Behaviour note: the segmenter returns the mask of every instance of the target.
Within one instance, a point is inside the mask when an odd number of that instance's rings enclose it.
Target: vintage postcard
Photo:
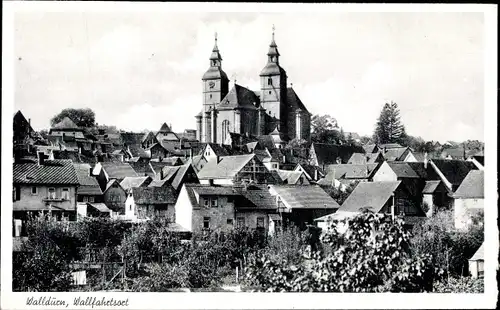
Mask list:
[[[497,13],[495,5],[323,4],[80,2],[11,2],[4,3],[3,22],[2,81],[2,309],[179,309],[456,308],[495,308],[498,296],[496,274],[498,269],[497,186],[497,83]]]

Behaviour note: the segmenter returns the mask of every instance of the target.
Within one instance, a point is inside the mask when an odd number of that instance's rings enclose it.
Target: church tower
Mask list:
[[[267,54],[268,58],[267,64],[262,70],[260,74],[261,88],[261,104],[266,111],[267,117],[269,121],[265,132],[268,133],[276,128],[281,132],[286,133],[287,115],[286,107],[287,77],[286,72],[279,64],[279,59],[280,55],[278,51],[274,36],[274,26],[273,24],[272,40]]]
[[[212,115],[211,110],[215,108],[215,105],[221,102],[228,92],[229,84],[229,80],[226,74],[221,67],[222,58],[217,45],[217,32],[215,35],[215,42],[210,59],[210,67],[205,73],[202,78],[203,90],[203,108],[201,112],[197,117],[197,128],[200,133],[199,138],[201,142],[212,142],[212,119],[211,121]]]

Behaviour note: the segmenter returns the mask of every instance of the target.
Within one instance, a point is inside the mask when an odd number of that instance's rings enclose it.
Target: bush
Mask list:
[[[41,292],[54,291],[67,291],[72,284],[72,280],[70,266],[70,262],[76,258],[78,253],[76,248],[77,240],[67,229],[67,223],[62,222],[58,222],[50,216],[44,215],[37,217],[33,217],[28,220],[27,224],[28,240],[21,245],[21,252],[15,252],[13,256],[13,291],[37,291]]]
[[[453,216],[453,211],[441,211],[436,214],[422,223],[417,225],[413,228],[411,241],[410,243],[412,252],[417,255],[422,255],[426,254],[433,255],[433,263],[448,272],[453,276],[460,276],[468,274],[468,259],[473,256],[484,240],[484,230],[483,226],[479,224],[470,226],[468,230],[464,231],[459,231],[454,229]],[[476,222],[480,223],[480,220]]]
[[[189,273],[185,266],[174,265],[166,263],[167,264],[156,264],[156,263],[146,268],[145,274],[133,279],[132,290],[138,292],[166,292],[176,288],[183,288],[188,287],[189,279]]]
[[[437,283],[435,287],[434,292],[439,293],[484,293],[484,279],[474,279],[470,277],[459,277],[457,278],[453,277],[448,280]]]
[[[268,291],[322,291],[345,292],[415,292],[432,291],[434,282],[442,276],[443,271],[432,267],[432,255],[411,255],[408,245],[410,235],[405,231],[403,221],[399,219],[392,223],[390,216],[380,214],[366,213],[347,220],[349,229],[343,234],[339,234],[334,228],[337,223],[333,222],[328,230],[322,234],[321,238],[326,250],[322,252],[313,252],[311,258],[303,261],[297,265],[291,265],[286,260],[266,254],[254,257],[246,269],[246,284],[251,287],[257,287],[261,290]]]

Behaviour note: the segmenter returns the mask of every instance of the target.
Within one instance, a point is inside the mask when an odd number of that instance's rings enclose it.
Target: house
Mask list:
[[[144,177],[127,177],[125,178],[120,182],[120,186],[126,191],[131,188],[136,187],[146,187],[151,183],[153,179],[151,177],[147,176],[142,176]]]
[[[178,196],[172,186],[163,186],[161,187],[134,187],[127,190],[127,198],[125,204],[125,218],[132,221],[139,220],[144,220],[151,219],[155,217],[160,217],[168,219],[171,223],[175,221],[175,211],[174,207]]]
[[[187,163],[191,164],[197,173],[201,170],[204,166],[208,162],[203,155],[195,155],[197,156],[193,156],[185,163]]]
[[[452,196],[454,201],[453,204],[455,224],[455,228],[460,229],[466,229],[472,222],[473,215],[484,213],[484,170],[471,170],[464,179],[458,188]]]
[[[230,231],[236,228],[243,229],[252,229],[266,233],[274,231],[280,224],[276,218],[276,208],[275,201],[264,186],[252,185],[218,185],[196,184],[184,184],[180,192],[177,202],[175,206],[176,222],[190,231],[194,233],[199,233],[215,231],[220,232]]]
[[[314,185],[269,185],[269,191],[271,195],[275,197],[279,213],[282,215],[284,224],[291,223],[303,229],[305,228],[307,224],[312,224],[314,219],[324,215],[333,213],[340,208],[337,202],[330,197],[320,186]]]
[[[327,165],[336,164],[344,164],[348,162],[348,161],[354,153],[363,153],[364,151],[362,147],[349,145],[341,145],[318,143],[312,143],[310,148],[309,155],[309,164],[313,165],[318,166],[324,169]]]
[[[351,157],[349,159],[347,163],[348,164],[369,164],[378,163],[384,161],[384,157],[383,156],[380,152],[375,152],[377,153],[353,153]]]
[[[358,165],[350,164],[343,164],[329,165],[325,168],[327,173],[324,178],[320,179],[316,184],[323,186],[333,186],[333,187],[342,189],[346,186],[342,180],[350,181],[347,183],[351,183],[356,181],[360,181],[362,182],[371,180],[372,175],[376,169],[380,164],[362,164]]]
[[[36,161],[30,161],[15,163],[13,165],[13,218],[25,222],[30,212],[36,213],[41,212],[46,213],[50,213],[59,219],[66,218],[73,221],[76,220],[76,195],[77,187],[79,183],[76,171],[71,161],[59,160],[47,160],[43,154],[39,153]]]
[[[195,184],[200,182],[194,168],[191,164],[186,164],[181,166],[166,166],[162,169],[161,173],[160,180],[167,180],[173,187],[178,194],[181,188],[184,183],[191,183]]]
[[[293,170],[293,171],[298,172],[303,172],[308,179],[309,181],[313,181],[315,182],[319,180],[324,177],[325,177],[325,172],[320,167],[312,165],[303,164],[297,163]]]
[[[111,179],[107,184],[103,192],[104,196],[104,202],[108,208],[112,211],[111,213],[111,217],[115,218],[119,216],[125,214],[125,204],[127,197],[127,192],[121,186],[117,179]]]
[[[74,166],[77,173],[78,182],[77,195],[77,212],[80,217],[84,217],[91,216],[95,217],[110,216],[111,211],[104,203],[104,195],[95,177],[91,175],[92,169],[90,164],[79,164],[73,163]]]
[[[408,147],[397,147],[389,148],[385,147],[387,148],[382,148],[382,154],[384,158],[388,161],[394,161],[413,162],[417,162],[417,160],[413,154],[413,151]]]
[[[252,180],[257,183],[269,183],[271,184],[282,181],[277,179],[269,171],[261,161],[259,161],[255,154],[246,154],[248,155],[225,156],[214,160],[208,161],[206,165],[198,172],[198,178],[202,184],[209,184],[211,181],[214,184],[234,184],[239,181],[246,180]]]
[[[281,179],[284,183],[284,184],[295,185],[309,185],[310,183],[305,173],[303,172],[298,171],[282,170],[276,170]]]
[[[330,217],[333,219],[344,219],[347,217],[352,217],[363,212],[365,209],[375,213],[391,214],[393,217],[397,216],[425,218],[425,214],[420,205],[416,204],[412,201],[411,196],[401,181],[385,181],[383,182],[363,182],[359,183],[350,195],[344,202],[337,212]]]
[[[36,139],[36,134],[31,125],[31,119],[27,120],[24,116],[21,111],[15,113],[13,120],[13,149],[15,153],[13,157],[19,157],[33,153],[33,145]]]
[[[270,150],[266,148],[262,149],[254,149],[253,153],[254,153],[261,162],[265,165],[268,170],[276,170],[281,168],[281,167],[285,162],[285,156],[281,153],[280,149],[274,149]]]
[[[483,242],[480,247],[475,253],[469,260],[469,271],[473,279],[474,278],[483,278],[484,276],[484,242]]]
[[[95,166],[93,170],[92,175],[96,177],[100,185],[103,190],[108,186],[109,181],[115,179],[120,182],[126,177],[136,177],[141,176],[135,172],[135,171],[129,163],[113,162],[98,162]]]
[[[412,168],[408,163],[404,162],[388,162],[384,161],[384,162],[380,164],[372,176],[372,180],[375,182],[388,181],[397,181],[405,178],[420,179],[420,176]]]

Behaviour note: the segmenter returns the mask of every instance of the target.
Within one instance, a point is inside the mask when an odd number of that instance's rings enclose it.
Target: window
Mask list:
[[[216,66],[216,62],[214,59],[212,62],[212,66]]]
[[[20,188],[19,186],[15,186],[13,189],[13,200],[16,201],[20,200],[21,196],[20,198]]]
[[[229,134],[229,126],[230,124],[228,120],[224,120],[222,123],[222,133],[221,131],[222,137],[222,142],[224,142],[226,141]]]
[[[62,191],[62,199],[67,200],[69,200],[69,189],[67,188],[63,188]]]
[[[205,198],[204,203],[204,204],[207,208],[209,205],[209,199],[207,198]]]
[[[257,228],[264,228],[264,218],[262,217],[258,217],[257,220]]]
[[[94,202],[94,198],[95,197],[91,196],[89,198],[88,196],[88,201],[92,203]]]
[[[89,201],[89,197],[85,196],[83,196],[83,202],[88,202]]]
[[[230,203],[234,202],[234,197],[230,196],[228,197],[227,198],[227,202]]]
[[[244,217],[238,217],[237,220],[237,227],[240,228],[244,228],[245,224],[245,220]]]
[[[268,78],[268,85],[272,85],[272,78]]]
[[[269,91],[269,94],[271,94],[271,91]]]
[[[217,198],[213,198],[215,199],[211,199],[211,206],[213,207],[217,207],[218,203],[217,202]]]
[[[31,190],[31,194],[34,195],[38,195],[38,188],[36,187],[32,187]]]
[[[233,219],[227,219],[227,225],[233,225]]]
[[[209,229],[210,227],[210,217],[204,217],[203,222],[203,228],[205,229]]]
[[[277,169],[278,168],[278,164],[272,164],[272,167]]]
[[[212,99],[212,94],[211,95],[210,93],[209,98]]]
[[[48,198],[51,199],[55,199],[56,197],[56,195],[55,188],[48,188]]]

